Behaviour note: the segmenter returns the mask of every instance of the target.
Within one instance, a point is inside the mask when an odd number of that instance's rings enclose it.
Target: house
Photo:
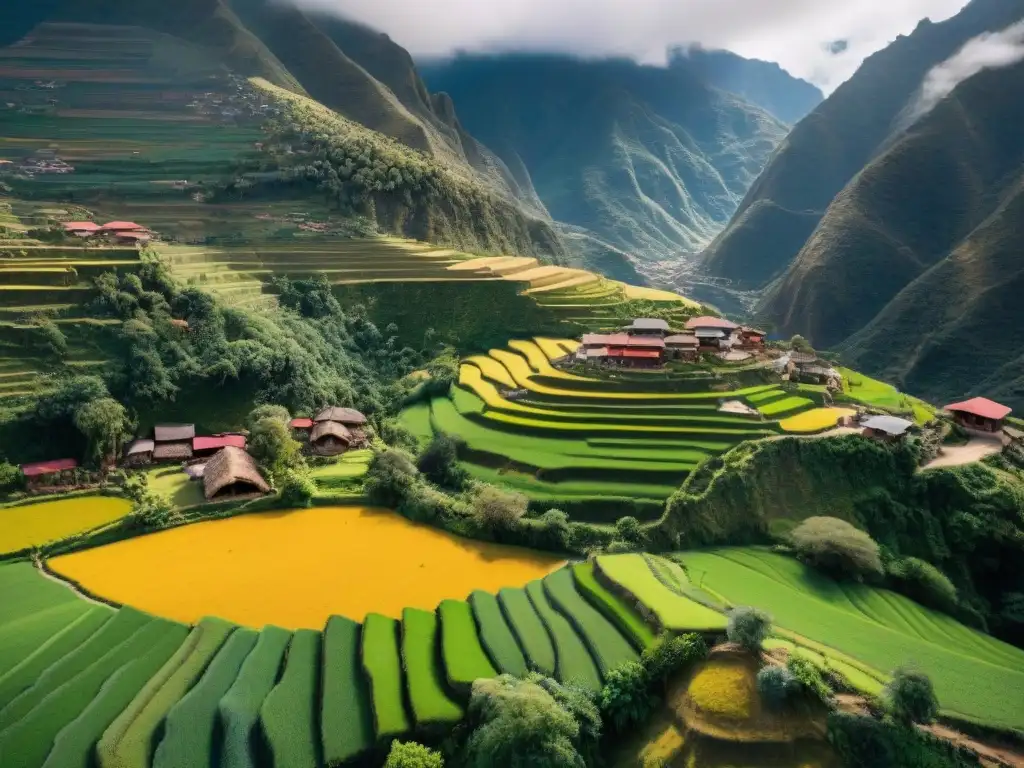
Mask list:
[[[686,330],[694,332],[701,330],[716,330],[723,331],[727,335],[738,329],[738,325],[724,318],[708,316],[701,316],[688,319],[686,325]]]
[[[1004,428],[1004,420],[1012,412],[1011,408],[982,397],[977,397],[972,399],[945,406],[944,410],[953,413],[956,422],[966,429],[991,433],[1001,432]]]
[[[628,334],[632,336],[639,335],[654,336],[661,338],[669,334],[669,327],[667,321],[661,319],[651,318],[635,318],[627,329]]]
[[[665,355],[666,359],[673,359],[696,360],[698,356],[698,352],[700,344],[698,339],[695,335],[687,333],[688,334],[675,334],[667,336],[664,340],[665,346]]]
[[[64,472],[76,469],[78,465],[78,460],[71,458],[53,460],[21,464],[20,469],[25,478],[29,489],[37,487],[55,485],[60,483]]]
[[[860,423],[863,428],[862,435],[873,439],[892,442],[903,439],[914,423],[905,419],[887,415],[876,415],[868,418]]]
[[[766,334],[763,330],[743,326],[733,333],[734,338],[736,339],[734,347],[742,350],[755,351],[763,349],[765,344]]]
[[[246,436],[238,434],[220,434],[213,436],[198,436],[192,439],[192,453],[194,457],[210,456],[226,447],[234,447],[245,449],[246,445]]]
[[[66,233],[82,237],[89,237],[101,230],[100,226],[94,222],[88,221],[76,221],[72,222],[65,222],[62,225]]]
[[[314,453],[325,456],[334,456],[343,453],[349,449],[353,441],[352,433],[345,425],[332,421],[321,421],[314,425],[310,434],[310,444]]]
[[[116,243],[124,245],[139,245],[147,243],[152,240],[152,234],[145,232],[116,232],[114,234]]]
[[[210,501],[239,498],[261,495],[270,492],[270,487],[261,475],[252,457],[242,449],[234,446],[229,446],[222,449],[206,462],[202,476],[205,498]]]
[[[630,336],[626,333],[622,332],[613,334],[595,334],[597,333],[585,334],[582,336],[581,349],[588,351],[592,349],[598,349],[611,346],[618,347],[625,347],[628,343]]]
[[[309,432],[312,428],[314,423],[312,419],[307,417],[298,417],[290,420],[288,425],[292,430],[304,432]]]
[[[333,421],[348,426],[364,426],[367,422],[365,415],[355,409],[342,407],[329,407],[322,410],[314,417],[313,421],[317,423],[327,421]]]
[[[134,467],[147,465],[152,463],[155,446],[155,440],[146,438],[141,438],[133,441],[126,450],[124,463],[128,466]]]
[[[157,425],[154,429],[154,440],[153,461],[184,461],[192,458],[192,442],[195,436],[194,425]]]
[[[133,232],[144,232],[145,228],[138,224],[128,221],[114,221],[104,224],[100,229],[105,233],[120,235],[118,234]]]

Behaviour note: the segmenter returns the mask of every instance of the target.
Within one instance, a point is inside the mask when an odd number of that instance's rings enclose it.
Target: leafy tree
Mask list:
[[[793,350],[800,352],[813,354],[815,351],[809,341],[804,337],[796,333],[790,340],[790,345]]]
[[[537,529],[543,540],[541,545],[552,549],[565,549],[570,532],[570,519],[568,514],[558,509],[549,509],[541,515],[537,522]]]
[[[790,533],[790,537],[795,553],[801,560],[838,578],[862,580],[866,577],[877,577],[884,573],[878,545],[869,535],[843,520],[831,517],[809,517]]]
[[[375,451],[364,479],[364,487],[371,503],[395,509],[399,507],[408,494],[410,489],[418,482],[418,472],[410,455],[401,449],[392,448],[384,451]]]
[[[246,425],[249,430],[252,430],[258,422],[265,418],[273,419],[287,424],[291,418],[287,409],[280,405],[265,404],[258,406],[251,411],[246,419]]]
[[[600,695],[600,704],[602,715],[606,720],[610,720],[616,729],[621,732],[634,725],[644,722],[654,708],[655,700],[649,690],[650,680],[646,668],[639,662],[634,661],[625,663],[609,671]]]
[[[760,653],[764,639],[770,634],[772,619],[768,614],[756,608],[747,606],[739,606],[728,612],[727,635],[729,641],[737,644],[754,653]]]
[[[950,579],[931,563],[914,557],[906,557],[893,561],[888,567],[888,575],[894,582],[899,591],[925,605],[949,612],[956,608],[958,601],[956,588]]]
[[[700,635],[695,633],[688,633],[680,635],[661,634],[654,643],[643,651],[641,662],[647,670],[651,682],[665,685],[671,678],[684,671],[707,656],[708,651],[706,643]]]
[[[616,537],[621,540],[638,546],[642,545],[646,538],[644,532],[638,519],[631,516],[625,516],[618,519],[616,523]]]
[[[430,749],[416,742],[405,742],[393,741],[383,768],[443,768],[444,761],[440,753]]]
[[[797,683],[798,689],[811,698],[826,704],[831,700],[833,693],[822,675],[820,670],[812,661],[801,655],[795,653],[790,655],[787,661],[787,669]]]
[[[160,529],[178,520],[178,515],[167,498],[161,494],[150,491],[143,484],[140,488],[136,486],[137,496],[130,511],[125,520],[129,525],[141,529]]]
[[[289,470],[305,466],[301,451],[301,444],[293,439],[286,423],[272,417],[264,417],[255,423],[250,431],[248,442],[248,450],[261,466],[276,479],[283,480]]]
[[[595,696],[592,692],[570,683],[564,685],[552,679],[536,673],[532,673],[527,676],[527,680],[535,683],[545,690],[558,704],[563,709],[572,715],[579,727],[579,733],[575,740],[576,748],[583,758],[586,765],[601,764],[600,753],[602,729],[602,717]]]
[[[799,683],[788,668],[773,665],[769,665],[759,670],[756,680],[756,686],[762,700],[771,710],[782,710],[789,702],[790,698],[799,688]]]
[[[891,680],[886,686],[883,695],[890,713],[896,721],[906,725],[914,723],[931,723],[938,714],[938,702],[930,679],[924,672],[904,667],[895,670]]]
[[[427,364],[426,369],[431,378],[431,392],[446,392],[452,385],[458,381],[460,362],[457,353],[452,348],[446,348],[442,354],[436,357]]]
[[[103,397],[84,403],[75,411],[73,419],[75,425],[88,441],[90,457],[101,463],[106,457],[116,457],[120,452],[124,441],[130,436],[132,425],[126,409],[115,400],[109,397]]]
[[[526,515],[529,500],[522,494],[506,491],[490,485],[482,485],[477,491],[472,500],[472,508],[475,515],[482,524],[489,529],[497,531],[511,529]]]
[[[6,461],[0,462],[0,493],[7,493],[19,490],[24,486],[25,479],[19,467]]]
[[[316,484],[307,472],[288,468],[279,484],[281,502],[289,507],[305,508],[309,507],[316,492]]]
[[[106,385],[100,377],[94,376],[75,376],[62,381],[56,390],[49,394],[42,397],[37,401],[36,410],[37,417],[45,421],[58,421],[64,419],[71,420],[79,407],[88,402],[110,396]]]
[[[439,433],[434,436],[429,444],[419,457],[417,461],[417,468],[429,480],[440,486],[454,490],[461,490],[468,478],[468,472],[459,464],[458,457],[460,441],[443,433]]]

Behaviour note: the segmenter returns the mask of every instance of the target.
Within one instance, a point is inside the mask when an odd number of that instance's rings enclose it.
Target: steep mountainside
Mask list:
[[[1024,0],[974,0],[959,14],[939,24],[922,21],[911,35],[902,37],[865,61],[856,74],[795,127],[742,201],[732,221],[701,256],[702,265],[714,276],[727,278],[744,289],[761,288],[785,271],[807,240],[836,196],[887,142],[903,109],[915,95],[927,71],[952,55],[971,38],[986,31],[1001,29],[1024,16]]]
[[[645,264],[701,249],[725,223],[787,129],[780,121],[738,96],[711,87],[680,60],[670,68],[649,67],[622,60],[584,61],[554,55],[504,55],[500,56],[465,56],[421,67],[428,86],[451,95],[465,127],[513,167],[521,162],[530,173],[540,198],[555,220],[575,226],[571,239],[588,264],[624,278],[633,271],[632,259],[643,272]]]

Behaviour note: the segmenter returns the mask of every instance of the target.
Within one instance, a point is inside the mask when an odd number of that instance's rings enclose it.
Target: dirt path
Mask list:
[[[923,466],[922,469],[958,466],[979,461],[986,457],[1000,452],[1003,448],[1003,441],[998,437],[972,436],[966,444],[961,446],[943,446],[939,456]]]
[[[1024,766],[1024,754],[1018,748],[979,741],[941,724],[933,724],[926,726],[919,726],[924,730],[936,736],[949,742],[973,751],[978,757],[983,766],[994,768],[1015,767]]]

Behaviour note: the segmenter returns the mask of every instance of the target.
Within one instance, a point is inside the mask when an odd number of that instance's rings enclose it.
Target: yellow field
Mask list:
[[[660,302],[677,302],[695,308],[701,305],[697,302],[677,294],[663,290],[620,283],[624,289],[627,299],[636,299]]]
[[[130,504],[125,499],[97,496],[89,496],[0,509],[0,554],[11,552],[61,539],[73,534],[86,531],[124,516],[130,510]]]
[[[56,558],[49,563],[53,569],[103,597],[189,624],[209,614],[257,628],[269,623],[291,628],[321,629],[332,613],[360,620],[371,611],[399,618],[404,607],[434,610],[443,598],[465,599],[474,588],[493,592],[504,586],[520,586],[558,567],[559,559],[522,549],[467,540],[415,523],[387,510],[355,507],[319,507],[306,510],[254,514],[190,525]]]
[[[780,425],[786,432],[805,433],[817,432],[835,427],[841,418],[854,415],[856,411],[846,408],[829,407],[812,409],[780,421]]]
[[[699,711],[707,715],[737,720],[742,720],[751,716],[756,695],[755,676],[746,660],[728,658],[709,661],[693,678],[688,687],[688,695]]]

